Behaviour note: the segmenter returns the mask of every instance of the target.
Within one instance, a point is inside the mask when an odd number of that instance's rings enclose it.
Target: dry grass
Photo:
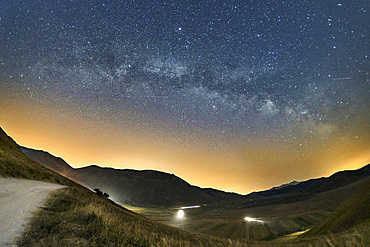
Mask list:
[[[322,246],[335,247],[333,246],[348,247],[365,247],[370,245],[370,220],[350,230],[334,234],[328,234],[317,237],[309,238],[305,240],[298,240],[303,243],[307,243],[307,246],[317,247]]]
[[[65,185],[70,185],[73,183],[71,181],[52,171],[45,167],[40,165],[27,157],[21,150],[14,141],[3,132],[0,127],[0,177],[13,177],[20,178],[37,180],[41,181],[57,183]]]
[[[187,232],[164,225],[153,222],[144,217],[127,210],[121,207],[107,199],[96,195],[82,188],[75,187],[56,192],[48,201],[47,205],[39,211],[18,243],[19,246],[164,246],[243,246],[242,244],[220,239]]]
[[[370,220],[370,178],[367,183],[354,195],[342,205],[324,221],[319,224],[315,225],[310,231],[304,234],[305,237],[316,236],[326,234],[337,233],[345,230],[350,229],[365,222],[364,224]]]

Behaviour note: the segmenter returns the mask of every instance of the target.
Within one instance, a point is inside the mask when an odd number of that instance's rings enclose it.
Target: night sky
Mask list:
[[[46,150],[65,159],[71,166],[78,167],[93,164],[118,168],[154,169],[176,174],[192,184],[242,193],[269,188],[290,181],[330,175],[337,170],[358,168],[370,162],[370,89],[369,2],[365,0],[287,1],[134,1],[92,1],[42,0],[26,1],[2,0],[0,11],[0,126],[21,145]]]

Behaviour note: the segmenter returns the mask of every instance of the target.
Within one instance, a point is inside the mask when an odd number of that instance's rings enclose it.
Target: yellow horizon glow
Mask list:
[[[340,170],[347,169],[357,169],[370,163],[370,156],[369,133],[364,130],[360,130],[363,136],[357,139],[346,136],[340,137],[332,137],[319,143],[314,143],[306,148],[304,156],[295,151],[295,144],[278,145],[260,142],[235,144],[227,141],[218,144],[213,148],[209,148],[213,141],[204,137],[196,139],[189,139],[192,144],[185,147],[179,144],[179,133],[173,132],[169,138],[165,130],[157,131],[149,129],[144,133],[126,126],[116,126],[104,121],[92,123],[90,119],[84,119],[77,114],[69,111],[62,117],[55,110],[58,106],[43,105],[31,100],[4,94],[0,96],[0,127],[20,145],[30,148],[43,150],[63,159],[70,165],[75,168],[96,164],[103,167],[110,167],[120,169],[133,169],[140,170],[149,169],[172,173],[193,185],[212,188],[244,194],[254,191],[263,190],[294,180],[304,180],[317,177],[328,176]]]

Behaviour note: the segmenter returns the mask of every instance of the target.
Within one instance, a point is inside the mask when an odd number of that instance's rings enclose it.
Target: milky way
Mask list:
[[[22,93],[39,103],[60,105],[55,110],[61,115],[71,111],[94,122],[103,119],[115,126],[126,126],[139,131],[151,128],[176,137],[182,146],[188,144],[182,137],[191,135],[195,138],[208,138],[216,143],[226,139],[232,143],[274,142],[275,144],[292,142],[298,148],[324,139],[336,133],[350,133],[351,138],[360,138],[369,127],[370,118],[368,97],[370,90],[369,61],[369,4],[366,0],[347,1],[148,1],[12,1],[4,0],[0,12],[0,56],[0,88],[6,88],[15,94]]]

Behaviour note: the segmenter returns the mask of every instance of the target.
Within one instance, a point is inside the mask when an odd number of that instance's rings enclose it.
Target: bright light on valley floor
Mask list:
[[[254,218],[246,217],[243,219],[248,222],[253,222],[264,223],[264,221],[255,219]]]
[[[188,206],[182,207],[179,209],[187,209],[200,208],[200,206],[198,205],[194,206]]]
[[[183,210],[179,210],[177,213],[177,218],[181,219],[184,218],[185,214]]]

